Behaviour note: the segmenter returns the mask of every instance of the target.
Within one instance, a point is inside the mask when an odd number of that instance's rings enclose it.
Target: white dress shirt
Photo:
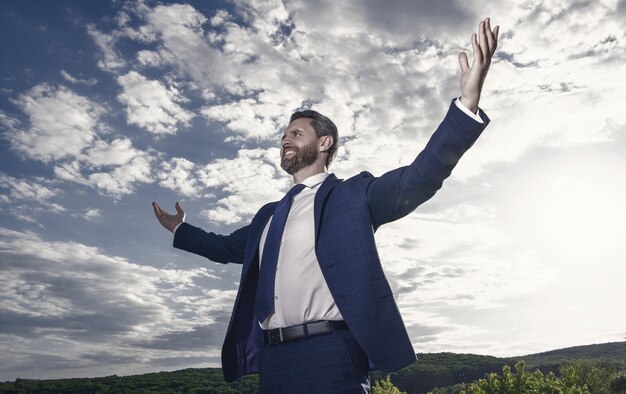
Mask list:
[[[320,320],[343,320],[323,276],[315,251],[314,199],[317,191],[329,174],[325,172],[310,176],[301,183],[306,186],[294,199],[285,226],[278,259],[275,283],[275,311],[260,325],[265,329],[284,327]],[[259,261],[261,261],[265,242],[271,221],[271,218],[266,225],[261,237],[259,248]]]

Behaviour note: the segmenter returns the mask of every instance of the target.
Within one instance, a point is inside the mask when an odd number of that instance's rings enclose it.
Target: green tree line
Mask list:
[[[530,393],[545,394],[559,393],[566,394],[626,394],[626,358],[600,361],[579,359],[562,363],[557,367],[542,368],[535,366],[529,369],[523,361],[502,365],[502,359],[471,355],[436,354],[431,357],[422,357],[417,363],[391,375],[373,374],[372,394],[415,394],[419,393],[446,394],[514,394]],[[220,368],[206,368],[202,369],[188,369],[172,372],[162,372],[131,376],[112,376],[97,378],[42,380],[19,379],[14,382],[0,383],[0,393],[215,393],[219,394],[258,393],[258,375],[249,376],[232,383],[224,382]],[[482,371],[477,377],[471,377]]]

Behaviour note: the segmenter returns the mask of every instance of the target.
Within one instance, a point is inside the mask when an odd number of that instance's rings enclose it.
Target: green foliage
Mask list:
[[[610,392],[610,384],[612,380],[616,378],[624,366],[615,362],[607,361],[603,361],[594,363],[588,360],[575,360],[560,368],[561,378],[565,384],[570,385],[586,386],[591,394],[601,394]]]
[[[455,385],[442,388],[436,387],[431,391],[428,392],[428,394],[466,394],[466,390],[468,389],[469,385],[470,384],[457,384]]]
[[[587,360],[575,360],[559,368],[560,378],[550,371],[546,376],[540,371],[527,372],[523,361],[516,364],[514,374],[508,365],[503,367],[502,375],[492,373],[486,378],[480,380],[470,385],[469,392],[473,394],[520,394],[524,393],[551,394],[603,394],[612,392],[622,392],[626,389],[620,386],[618,375],[625,365],[609,361],[594,362]]]
[[[391,383],[391,380],[389,379],[389,375],[384,379],[380,379],[376,381],[372,387],[372,394],[406,394],[406,391],[402,391]]]
[[[615,377],[611,382],[609,387],[611,393],[620,394],[626,394],[626,375],[622,374]]]
[[[508,365],[504,366],[502,375],[491,373],[486,379],[482,379],[470,385],[469,392],[473,394],[524,394],[528,393],[545,394],[559,394],[563,393],[574,394],[588,394],[589,392],[586,386],[582,387],[574,383],[567,385],[559,379],[551,372],[544,376],[542,372],[538,370],[529,373],[525,369],[525,365],[522,360],[515,365],[515,374]]]
[[[376,380],[372,388],[372,394],[407,394],[406,392],[399,389],[391,382],[389,374],[385,379]]]

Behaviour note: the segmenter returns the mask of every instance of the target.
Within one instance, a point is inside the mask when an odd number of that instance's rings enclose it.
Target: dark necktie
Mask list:
[[[281,199],[275,209],[265,241],[261,263],[255,305],[257,317],[259,322],[263,322],[274,310],[274,299],[275,279],[278,257],[285,225],[294,197],[304,189],[305,185],[301,184],[297,184]]]

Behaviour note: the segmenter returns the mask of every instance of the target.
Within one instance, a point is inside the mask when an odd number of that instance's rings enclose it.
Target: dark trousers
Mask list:
[[[260,377],[260,394],[266,394],[321,393],[325,394],[340,393],[352,394],[371,393],[367,357],[352,335],[349,330],[338,330],[326,334],[318,335],[273,345],[264,344],[261,354],[259,377]]]

